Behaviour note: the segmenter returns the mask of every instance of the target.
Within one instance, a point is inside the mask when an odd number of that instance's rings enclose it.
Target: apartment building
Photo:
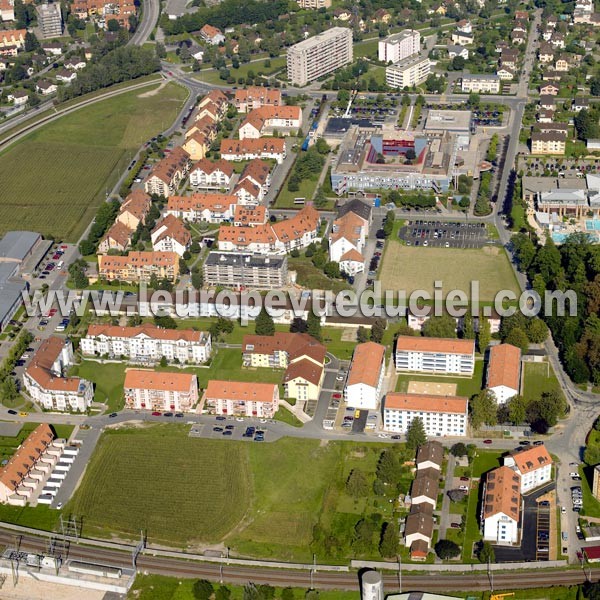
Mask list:
[[[24,387],[30,397],[45,409],[53,411],[60,411],[85,412],[93,402],[94,392],[93,384],[89,381],[76,377],[68,377],[64,375],[68,367],[73,364],[73,347],[70,340],[52,336],[42,342],[39,348],[35,353],[23,376]]]
[[[492,74],[474,74],[472,75],[463,75],[461,86],[462,92],[469,93],[481,93],[498,94],[500,90],[500,79],[498,75]]]
[[[183,254],[190,248],[192,241],[191,234],[180,219],[171,214],[168,214],[154,229],[151,233],[151,240],[154,251],[161,252],[175,252],[178,256],[183,257]]]
[[[28,31],[25,29],[21,29],[17,30],[4,30],[0,31],[0,56],[17,56],[18,52],[24,48],[25,35]]]
[[[147,323],[136,327],[124,327],[98,324],[89,326],[86,336],[81,339],[80,348],[83,355],[90,356],[100,356],[107,355],[113,358],[122,356],[133,362],[140,363],[157,363],[164,357],[169,362],[177,361],[183,364],[204,364],[209,358],[212,351],[211,337],[209,333],[190,329],[170,330]]]
[[[444,447],[440,442],[433,440],[426,443],[418,447],[415,463],[417,471],[434,469],[441,473],[444,456]]]
[[[431,63],[427,56],[414,55],[403,59],[393,64],[386,67],[386,82],[390,87],[402,89],[406,87],[411,87],[419,84],[426,80],[431,71]]]
[[[245,181],[249,181],[260,188],[264,195],[268,192],[271,182],[271,173],[272,167],[270,163],[264,160],[259,159],[255,159],[248,162],[241,173],[238,181],[238,185]]]
[[[349,406],[357,407],[357,409],[372,410],[378,409],[385,369],[385,349],[383,345],[372,342],[367,342],[356,345],[344,390],[344,397]]]
[[[532,446],[518,452],[513,452],[503,457],[503,465],[511,469],[520,476],[520,492],[524,494],[552,480],[552,459],[544,444],[537,446]]]
[[[153,274],[160,280],[165,278],[174,283],[179,277],[179,257],[175,252],[133,251],[124,256],[99,255],[98,260],[98,275],[101,280],[111,281],[115,280],[134,283],[144,282],[149,283]]]
[[[483,540],[497,544],[511,545],[519,543],[519,530],[521,506],[520,487],[520,476],[508,467],[502,466],[491,471],[486,475],[483,490],[481,515],[480,519],[483,527]]]
[[[218,129],[217,122],[214,117],[207,114],[195,120],[185,133],[186,140],[191,136],[197,133],[203,135],[209,142],[213,142],[216,138],[218,134]],[[216,112],[219,112],[217,107]]]
[[[395,63],[420,52],[420,45],[421,37],[418,31],[408,29],[392,35],[378,42],[378,60],[387,63]]]
[[[273,159],[280,165],[286,157],[285,140],[281,138],[267,137],[257,139],[245,139],[241,140],[229,139],[222,139],[220,147],[220,152],[222,159],[230,161],[241,161],[257,159]]]
[[[329,8],[332,4],[332,0],[296,0],[299,6],[304,9],[311,10],[309,9],[316,10],[323,8]]]
[[[249,382],[210,380],[202,398],[202,409],[212,414],[261,418],[273,418],[279,407],[279,390],[276,384]]]
[[[277,257],[272,257],[260,255],[218,252],[210,252],[203,266],[204,284],[209,287],[223,286],[238,289],[280,289],[286,286],[288,282],[288,265],[287,256]]]
[[[144,188],[147,193],[167,197],[176,193],[183,179],[187,176],[190,166],[190,156],[182,147],[175,147],[169,154],[153,167],[144,184]]]
[[[261,86],[249,86],[248,88],[236,90],[233,102],[238,112],[242,113],[246,113],[263,106],[273,106],[275,107],[283,105],[282,98],[282,94],[280,89],[260,87]]]
[[[105,254],[112,250],[116,250],[120,252],[124,252],[129,248],[133,231],[121,222],[117,220],[108,230],[105,235],[99,243],[97,252],[100,254]]]
[[[60,3],[55,3],[51,4],[45,3],[37,6],[36,8],[38,25],[42,33],[45,38],[59,37],[62,36],[63,28],[61,9]]]
[[[195,193],[189,196],[173,196],[169,197],[167,205],[167,214],[178,218],[188,222],[198,222],[219,223],[229,221],[233,218],[237,198],[235,195],[212,193]]]
[[[262,205],[245,205],[241,203],[236,205],[234,211],[233,224],[236,226],[257,226],[264,225],[267,221],[269,217],[268,209]]]
[[[473,340],[462,339],[434,338],[410,336],[399,336],[396,343],[395,362],[397,371],[405,371],[447,374],[456,374],[470,376],[474,373],[475,351],[475,345]]]
[[[135,231],[140,224],[145,224],[147,215],[150,210],[152,203],[150,196],[141,189],[135,189],[127,195],[120,207],[119,212],[115,220],[127,226],[131,231]]]
[[[225,37],[221,31],[221,30],[209,24],[205,24],[200,31],[200,37],[206,42],[212,45],[218,45],[225,42]]]
[[[490,347],[489,356],[486,378],[486,388],[492,392],[499,404],[504,404],[511,398],[520,393],[521,373],[521,350],[513,345],[507,344],[501,344]]]
[[[215,161],[211,161],[207,159],[203,159],[193,165],[190,171],[189,178],[190,184],[197,188],[212,190],[229,189],[230,183],[234,172],[233,167],[230,163],[222,159]]]
[[[558,131],[549,131],[545,132],[533,132],[531,138],[531,154],[537,154],[564,155],[566,150],[566,144],[567,138]]]
[[[208,137],[202,132],[197,130],[187,135],[185,140],[181,147],[188,154],[191,161],[197,161],[205,158],[210,148],[211,143]]]
[[[364,271],[364,266],[365,259],[363,255],[369,224],[367,220],[352,211],[349,211],[334,221],[329,237],[329,252],[330,260],[340,263],[340,269],[349,275],[354,275]]]
[[[287,52],[287,73],[288,81],[293,85],[303,86],[316,79],[352,62],[353,58],[353,50],[352,29],[340,27],[334,27],[298,43],[290,47]]]
[[[237,197],[239,205],[245,206],[256,207],[264,198],[264,193],[261,187],[258,186],[249,179],[246,179],[237,183],[233,190],[233,194]]]
[[[127,369],[125,375],[124,388],[125,404],[127,408],[139,410],[190,412],[199,399],[197,378],[195,374],[176,372],[168,372],[137,369]]]
[[[238,132],[240,140],[245,139],[258,139],[264,135],[268,135],[276,131],[281,135],[286,135],[295,134],[302,125],[302,110],[300,106],[285,106],[264,106],[253,110],[249,113],[240,126]]]

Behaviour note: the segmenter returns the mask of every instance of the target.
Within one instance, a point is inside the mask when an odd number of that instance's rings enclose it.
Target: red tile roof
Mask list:
[[[161,391],[182,392],[188,392],[196,379],[196,375],[191,373],[154,371],[152,370],[134,369],[127,369],[125,374],[124,389],[144,389]]]
[[[347,386],[358,384],[364,384],[373,387],[377,387],[386,349],[383,345],[372,342],[357,344],[355,348],[351,365],[348,377]]]
[[[505,386],[518,391],[520,390],[521,356],[521,350],[513,345],[507,344],[500,344],[491,347],[489,353],[489,361],[487,375],[487,388],[493,388],[499,386]]]
[[[396,346],[396,351],[431,352],[439,352],[449,354],[474,354],[474,340],[462,339],[425,337],[413,336],[398,336]]]

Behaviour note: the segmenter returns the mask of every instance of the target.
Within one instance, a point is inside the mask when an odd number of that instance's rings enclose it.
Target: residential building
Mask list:
[[[451,436],[455,437],[467,435],[468,419],[468,399],[464,397],[420,394],[391,392],[385,396],[383,415],[384,430],[404,434],[408,431],[413,419],[418,417],[422,420],[427,436]]]
[[[520,451],[513,452],[503,457],[503,465],[511,469],[520,476],[520,492],[524,494],[540,486],[550,482],[552,479],[552,459],[544,444],[537,446],[531,446]]]
[[[159,362],[163,357],[169,362],[177,361],[182,364],[202,364],[208,360],[212,351],[211,337],[209,333],[190,329],[170,330],[147,323],[136,327],[126,327],[98,324],[89,326],[86,336],[81,339],[80,348],[83,355],[90,356],[98,356],[107,355],[112,358],[124,356],[131,361],[146,364]]]
[[[204,110],[206,107],[210,107],[211,112],[215,121],[220,121],[227,113],[229,106],[229,101],[227,96],[219,89],[213,89],[202,98],[198,103],[197,114],[196,112],[195,121],[197,122],[205,116]]]
[[[366,220],[355,213],[350,211],[345,214],[334,221],[329,237],[329,252],[330,260],[340,263],[340,268],[349,275],[355,275],[360,272],[364,272],[364,263],[365,259],[362,253],[364,249],[369,224]]]
[[[18,30],[0,30],[0,55],[7,56],[16,56],[18,52],[24,48],[25,36],[28,30],[24,29],[20,29]]]
[[[44,96],[50,95],[56,93],[58,88],[56,84],[47,80],[43,79],[39,79],[36,83],[36,92]]]
[[[280,289],[286,286],[288,282],[288,271],[287,256],[279,257],[272,257],[260,255],[218,252],[210,252],[203,265],[204,285],[208,287],[222,286],[237,289]]]
[[[175,194],[178,189],[180,184],[189,172],[190,162],[190,155],[181,147],[176,147],[158,163],[153,167],[144,183],[144,189],[149,194],[154,194],[165,197]]]
[[[45,3],[37,6],[36,8],[38,25],[42,33],[45,38],[59,37],[62,36],[63,28],[61,9],[60,3],[55,3],[51,4]]]
[[[448,374],[473,375],[475,358],[475,345],[473,340],[463,339],[437,338],[409,336],[399,336],[396,343],[395,362],[397,371],[425,372],[430,373]]]
[[[472,45],[474,42],[474,34],[458,30],[451,34],[451,40],[453,44],[464,46],[468,45]]]
[[[202,398],[202,409],[216,415],[242,416],[260,418],[273,418],[279,407],[279,390],[276,384],[265,383],[210,380]]]
[[[406,87],[411,87],[419,84],[426,80],[430,73],[431,69],[431,64],[428,56],[414,55],[406,58],[386,67],[386,82],[390,87],[402,89]]]
[[[510,344],[500,344],[490,347],[486,379],[486,388],[492,392],[499,404],[504,404],[511,398],[520,393],[521,371],[521,350]]]
[[[462,92],[469,93],[481,93],[498,94],[500,90],[500,79],[498,75],[486,74],[480,75],[463,75],[461,86]]]
[[[316,79],[352,62],[353,58],[353,50],[352,29],[340,27],[334,27],[298,43],[290,47],[287,52],[287,74],[288,80],[292,85],[303,86]]]
[[[27,103],[29,99],[29,95],[27,91],[23,90],[16,90],[7,95],[7,100],[12,101],[15,106],[23,106]]]
[[[539,106],[544,109],[549,110],[556,110],[557,104],[557,98],[553,95],[541,95],[539,99]]]
[[[577,97],[573,100],[572,107],[573,111],[578,112],[585,109],[588,110],[590,107],[590,103],[588,98],[578,97]]]
[[[151,233],[151,238],[153,250],[159,252],[175,252],[178,256],[183,257],[184,253],[190,248],[192,241],[191,234],[180,219],[171,214],[168,214],[154,229]]]
[[[257,226],[265,224],[269,217],[267,207],[260,205],[250,205],[238,204],[235,205],[233,221],[234,226]]]
[[[433,440],[425,443],[418,448],[415,462],[417,471],[435,469],[440,473],[443,462],[444,454],[444,447],[440,442]]]
[[[385,372],[385,349],[383,345],[372,342],[360,343],[355,347],[344,391],[344,397],[348,405],[358,409],[373,410],[378,408],[382,390],[382,385]]]
[[[498,68],[497,73],[498,77],[503,81],[512,81],[515,75],[515,74],[510,68],[506,67],[503,67],[499,69]]]
[[[236,90],[233,102],[238,112],[242,113],[246,113],[258,108],[265,106],[271,106],[278,107],[283,105],[281,89],[259,87],[261,86],[249,86],[248,88]]]
[[[433,513],[431,506],[425,502],[415,507],[406,518],[404,533],[405,544],[410,550],[412,559],[425,559],[428,553],[433,535],[434,524]]]
[[[172,282],[176,281],[179,275],[179,256],[174,252],[161,252],[147,251],[135,252],[131,251],[128,255],[123,256],[99,255],[98,260],[98,274],[100,279],[110,281],[119,281],[135,283],[142,281],[149,283],[153,274],[160,280],[165,278]]]
[[[317,10],[323,8],[327,8],[331,7],[332,0],[296,0],[299,6],[304,9],[312,9]]]
[[[140,224],[145,224],[147,215],[150,210],[152,203],[150,196],[140,189],[135,189],[128,194],[121,205],[117,216],[116,221],[123,224],[132,231],[135,231]]]
[[[483,531],[483,539],[495,544],[514,545],[519,542],[519,531],[521,508],[520,488],[521,480],[519,475],[507,467],[502,466],[487,473],[485,479],[482,498],[481,520]]]
[[[408,30],[408,29],[392,35],[378,42],[378,60],[387,63],[395,63],[420,52],[420,33],[415,30]]]
[[[272,167],[269,162],[257,158],[252,160],[247,163],[238,180],[238,185],[247,180],[260,188],[264,195],[268,192],[271,182],[271,171]]]
[[[452,59],[456,57],[460,57],[466,60],[469,58],[469,51],[466,47],[459,45],[448,45],[447,48],[449,58]]]
[[[559,86],[553,83],[549,83],[540,87],[540,92],[541,96],[550,96],[548,95],[556,96],[560,90]],[[544,110],[554,110],[554,108],[550,108]],[[555,106],[554,104],[551,106]]]
[[[185,135],[186,139],[196,133],[202,133],[208,141],[212,142],[216,139],[218,132],[218,121],[208,114],[206,114],[200,118],[196,119],[194,123],[187,129]],[[215,104],[211,102],[209,105]],[[217,107],[216,112],[219,112]]]
[[[203,159],[192,166],[189,176],[189,180],[191,185],[198,188],[211,190],[228,189],[234,172],[233,167],[228,161],[221,159],[214,161]]]
[[[412,507],[416,507],[422,504],[429,504],[433,510],[436,507],[439,490],[439,479],[440,473],[435,469],[423,469],[417,471],[416,475],[411,485],[410,495],[411,499]]]
[[[170,372],[135,369],[126,369],[124,385],[125,404],[127,408],[138,410],[168,411],[187,412],[192,410],[199,398],[197,378],[195,374],[179,372]]]
[[[195,131],[189,135],[187,135],[185,140],[181,147],[188,155],[190,160],[195,161],[204,159],[210,148],[210,142],[207,136],[203,133],[199,131]]]
[[[235,206],[237,202],[237,197],[233,195],[210,193],[195,193],[189,196],[173,196],[169,197],[167,207],[167,214],[171,215],[188,222],[199,222],[218,223],[229,221],[233,218]]]
[[[11,21],[15,21],[14,6],[14,0],[0,0],[0,20],[4,22]]]
[[[225,42],[225,37],[219,29],[208,24],[205,24],[200,31],[200,37],[206,42],[212,45],[217,45],[221,44]]]
[[[94,395],[93,384],[87,380],[76,377],[63,376],[67,369],[73,362],[73,347],[69,339],[52,336],[44,340],[32,358],[23,376],[24,387],[31,399],[40,404],[44,409],[54,411],[62,411],[85,412],[91,405]]]
[[[57,71],[55,76],[57,81],[64,83],[72,83],[77,77],[77,72],[67,69],[61,69]]]
[[[64,61],[64,66],[68,69],[78,71],[83,69],[86,67],[87,63],[85,60],[78,56],[74,56]]]
[[[359,216],[370,226],[372,223],[372,206],[358,199],[353,199],[345,202],[338,207],[338,218],[344,217],[346,215],[351,212]]]
[[[270,134],[276,131],[281,135],[286,135],[295,134],[302,125],[302,111],[300,106],[285,106],[265,106],[252,110],[246,117],[240,126],[238,132],[240,140],[245,139],[257,139],[265,135]]]
[[[258,186],[248,179],[246,179],[236,184],[232,192],[237,198],[238,205],[245,206],[256,207],[264,198],[264,193],[261,187]]]
[[[111,250],[116,250],[120,252],[124,252],[129,248],[133,231],[121,222],[117,220],[108,230],[98,245],[98,254],[106,254]]]
[[[280,165],[286,157],[285,140],[281,138],[264,137],[259,139],[246,139],[242,140],[228,139],[221,140],[220,153],[222,159],[230,161],[242,161],[256,159],[275,159]]]
[[[40,45],[42,50],[47,54],[53,56],[60,56],[62,53],[62,46],[60,42],[47,41],[43,41]]]
[[[531,136],[531,153],[535,155],[539,154],[564,155],[566,148],[566,137],[558,132],[533,132]]]

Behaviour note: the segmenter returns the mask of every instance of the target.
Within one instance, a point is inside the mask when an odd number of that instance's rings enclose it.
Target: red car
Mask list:
[[[66,245],[62,245],[59,247],[63,250],[67,249],[69,247]]]
[[[339,393],[334,393],[332,396],[333,399],[341,399],[341,394]]]
[[[486,439],[482,441],[484,442],[483,443],[488,445],[493,443],[494,442],[490,439]]]
[[[53,317],[58,311],[58,309],[54,308],[50,310],[49,315],[51,317]]]
[[[161,416],[162,414],[161,412],[155,411],[151,413],[153,417],[154,416]]]
[[[52,257],[53,260],[58,260],[60,259],[60,255],[58,254],[54,254]]]
[[[462,481],[469,482],[469,478],[464,476],[459,478],[461,479],[460,480]]]

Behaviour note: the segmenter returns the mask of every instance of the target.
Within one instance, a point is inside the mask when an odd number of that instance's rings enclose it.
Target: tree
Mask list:
[[[509,420],[514,425],[518,425],[524,422],[526,418],[526,412],[527,404],[524,398],[519,395],[517,395],[509,399],[507,403]]]
[[[491,328],[489,320],[481,316],[479,319],[478,343],[479,351],[483,354],[486,350],[490,343],[491,339]]]
[[[157,57],[162,59],[166,58],[167,54],[165,46],[160,42],[156,42],[155,45],[155,52]]]
[[[115,19],[109,19],[107,23],[107,27],[108,31],[112,32],[116,32],[119,31],[120,27],[119,21]]]
[[[203,274],[201,271],[197,271],[192,273],[191,278],[191,283],[193,287],[197,290],[201,289],[203,285]]]
[[[370,336],[368,329],[362,326],[359,326],[357,332],[357,342],[359,343],[363,343],[368,341]]]
[[[598,136],[598,114],[596,110],[583,109],[575,115],[574,120],[575,128],[577,132],[578,138],[585,141],[586,140],[594,138]]]
[[[273,336],[275,332],[275,327],[273,319],[269,314],[264,305],[256,319],[255,324],[255,331],[256,335]]]
[[[374,320],[371,330],[371,334],[370,337],[371,341],[377,343],[381,343],[384,334],[386,329],[386,323],[385,319],[379,317]]]
[[[156,326],[161,327],[167,329],[177,329],[177,324],[173,317],[169,316],[160,316],[156,315],[158,316],[154,316],[154,322]]]
[[[438,541],[435,545],[435,551],[438,557],[443,560],[451,559],[459,556],[461,551],[459,546],[455,542],[445,539],[443,539]]]
[[[458,489],[452,489],[447,492],[448,496],[452,502],[460,502],[465,499],[466,494],[467,493],[462,490]]]
[[[290,325],[290,332],[295,333],[305,333],[308,331],[308,327],[307,322],[303,319],[299,317],[295,317]]]
[[[289,587],[287,587],[282,589],[280,596],[280,600],[295,600],[295,596],[293,588]]]
[[[209,600],[214,592],[213,585],[209,581],[204,579],[200,579],[195,582],[193,586],[192,591],[193,595],[196,600]]]
[[[194,241],[190,246],[190,251],[192,254],[196,254],[200,253],[201,249],[201,247],[198,241]]]
[[[423,422],[420,417],[414,417],[407,430],[406,437],[406,447],[411,450],[415,451],[420,446],[427,442],[427,438]]]
[[[519,327],[514,327],[516,328],[512,329],[505,339],[505,343],[510,344],[519,348],[520,348],[523,353],[527,352],[529,345],[529,340],[525,331]]]
[[[396,485],[402,474],[402,466],[399,454],[391,448],[381,453],[377,466],[376,473],[378,480],[384,483]]]
[[[24,46],[25,52],[32,52],[39,48],[40,45],[35,35],[30,32],[25,33]]]
[[[463,70],[465,65],[465,61],[464,57],[460,56],[454,56],[451,63],[452,67],[452,70],[457,71],[461,71]]]
[[[181,275],[185,275],[189,273],[189,268],[184,258],[180,258],[179,261],[179,270]]]
[[[473,318],[471,314],[467,313],[463,318],[462,331],[462,335],[464,339],[475,339],[476,336],[474,326]]]
[[[316,339],[320,341],[322,339],[321,328],[321,321],[320,317],[313,312],[313,310],[309,310],[308,314],[307,323],[307,333]]]
[[[228,587],[221,585],[215,593],[215,600],[230,600],[231,595],[231,591]]]
[[[467,454],[467,448],[465,444],[461,442],[457,442],[459,443],[455,443],[450,449],[450,453],[454,456],[457,457],[466,456]]]
[[[497,406],[494,394],[488,390],[483,390],[478,394],[473,397],[469,405],[471,425],[475,429],[480,429],[483,424],[492,426],[497,424]]]
[[[489,542],[485,541],[481,544],[478,554],[478,558],[481,563],[495,563],[495,552],[493,546]]]
[[[357,469],[353,469],[350,474],[346,482],[346,490],[348,494],[356,498],[360,498],[368,495],[369,487],[367,479],[363,471]]]
[[[450,338],[457,338],[456,327],[456,322],[455,318],[449,315],[443,315],[441,316],[432,316],[423,324],[422,331],[423,335],[427,337]]]
[[[394,558],[397,554],[398,548],[399,532],[398,527],[394,521],[390,523],[384,523],[382,530],[382,533],[379,546],[379,550],[382,557],[387,558]]]
[[[17,398],[19,394],[14,378],[10,376],[7,376],[2,383],[0,390],[1,395],[3,400],[9,401],[13,401]]]
[[[332,279],[340,277],[340,272],[339,263],[335,261],[327,261],[323,269],[326,276]]]
[[[468,97],[467,104],[470,108],[475,108],[479,106],[480,102],[480,95],[474,92],[471,92]]]
[[[534,317],[529,321],[527,325],[526,332],[528,338],[531,343],[539,344],[545,342],[548,336],[548,328],[544,321],[538,317]]]

